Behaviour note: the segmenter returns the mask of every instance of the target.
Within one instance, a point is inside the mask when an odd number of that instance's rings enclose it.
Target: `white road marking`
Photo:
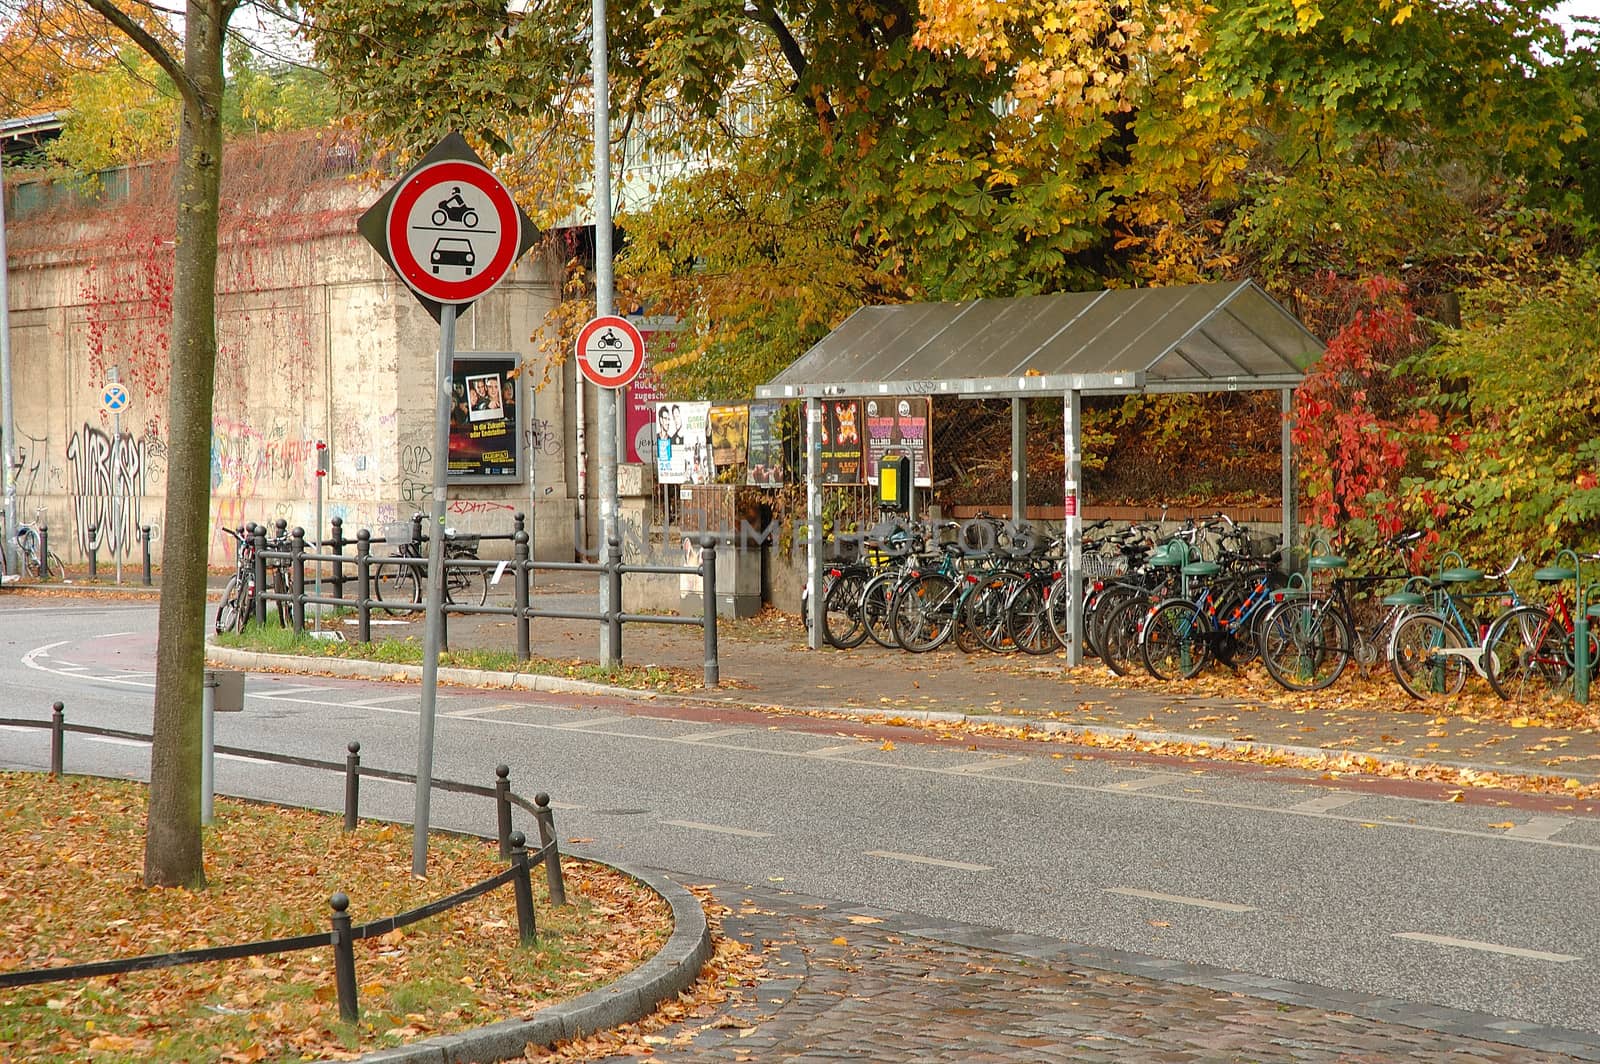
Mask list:
[[[0,731],[24,733],[31,733],[37,731],[42,734],[45,729],[38,729],[21,726],[7,725],[0,725]]]
[[[1520,823],[1505,832],[1506,837],[1543,841],[1548,840],[1573,822],[1570,818],[1535,816],[1525,823]]]
[[[691,821],[677,820],[661,820],[662,825],[749,838],[772,838],[772,834],[756,831]]]
[[[700,734],[681,737],[680,742],[694,743],[747,733],[752,729],[735,727],[722,729]]]
[[[1334,792],[1286,807],[1287,811],[1301,814],[1314,815],[1326,813],[1362,800],[1366,796]]]
[[[84,741],[119,746],[145,748],[149,746],[148,741],[134,740],[119,737],[90,735],[83,737]]]
[[[108,633],[96,638],[105,639],[123,637],[142,634],[147,634],[133,631],[128,631],[124,632],[118,632]]]
[[[830,758],[843,753],[861,752],[865,747],[860,743],[851,744],[837,745],[806,751],[799,756],[814,758]]]
[[[420,702],[420,689],[403,694],[377,697],[337,704],[350,707],[373,708],[400,702]]]
[[[1186,777],[1173,774],[1160,774],[1152,776],[1103,785],[1102,790],[1131,792],[1158,787],[1186,780]]]
[[[577,730],[605,724],[617,724],[627,719],[622,716],[612,715],[614,716],[601,717],[570,722],[554,724],[549,726],[557,730]]]
[[[54,662],[58,668],[64,670],[73,670],[80,671],[89,668],[87,666],[57,658]]]
[[[1567,963],[1579,961],[1582,957],[1520,948],[1501,944],[1414,932],[1395,933],[1392,937],[1438,945],[1475,950],[1555,963]]]
[[[337,689],[329,685],[269,685],[263,689],[253,690],[251,694],[267,697],[279,697],[301,693],[314,693],[331,691]]]
[[[255,764],[262,764],[273,763],[266,759],[226,753],[217,753],[213,756],[218,760],[225,760],[250,763]]]
[[[985,760],[951,767],[944,770],[952,774],[976,774],[999,768],[1012,766],[1024,762],[1023,758],[1008,756],[996,756]]]
[[[455,718],[467,718],[479,715],[526,708],[521,703],[503,703],[497,705],[481,707],[469,707],[453,711],[446,715]]]
[[[875,851],[864,851],[864,855],[886,859],[973,872],[988,871],[993,870],[991,866],[948,860],[892,851]]]
[[[1196,897],[1168,894],[1131,888],[1106,888],[1103,892],[1117,895],[1236,913],[1252,912],[1257,910],[1251,906]]]

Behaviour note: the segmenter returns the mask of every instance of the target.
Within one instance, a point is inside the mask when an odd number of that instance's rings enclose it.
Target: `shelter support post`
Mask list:
[[[1289,388],[1281,389],[1281,476],[1282,568],[1293,571],[1294,533],[1297,522],[1297,506],[1298,494],[1295,471],[1292,436],[1294,391]]]
[[[811,649],[821,649],[824,644],[823,622],[825,590],[823,584],[821,461],[821,434],[823,411],[819,398],[806,398],[806,426],[807,542],[807,609],[809,617],[808,644]]]
[[[1083,580],[1081,493],[1081,391],[1073,388],[1064,395],[1064,420],[1065,466],[1063,535],[1065,539],[1068,562],[1068,630],[1070,638],[1066,648],[1068,665],[1074,668],[1082,664]]]
[[[1011,501],[1012,519],[1020,523],[1026,519],[1027,434],[1026,429],[1028,399],[1020,397],[1011,399],[1012,430],[1011,449]]]

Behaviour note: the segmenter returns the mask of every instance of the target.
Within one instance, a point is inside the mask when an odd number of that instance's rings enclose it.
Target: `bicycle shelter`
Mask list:
[[[1129,289],[860,308],[769,383],[756,388],[757,399],[805,400],[808,516],[808,578],[812,588],[821,588],[821,429],[823,400],[907,395],[1012,399],[1012,508],[1016,519],[1025,516],[1025,403],[1032,397],[1062,396],[1065,455],[1063,510],[1069,562],[1071,631],[1079,631],[1082,584],[1081,401],[1084,395],[1270,390],[1281,391],[1282,515],[1285,554],[1291,549],[1295,499],[1290,414],[1294,390],[1324,349],[1320,341],[1251,279],[1240,282]],[[811,648],[822,646],[821,594],[809,597]],[[1081,664],[1079,639],[1067,645],[1068,664]]]

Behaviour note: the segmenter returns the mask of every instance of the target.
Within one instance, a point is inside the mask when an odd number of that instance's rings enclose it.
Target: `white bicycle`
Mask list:
[[[46,508],[40,507],[35,510],[35,524],[19,524],[15,534],[15,539],[20,554],[21,568],[24,575],[37,579],[59,579],[64,577],[65,571],[63,561],[53,550],[48,553],[48,565],[40,550],[42,539],[36,525],[41,524]]]

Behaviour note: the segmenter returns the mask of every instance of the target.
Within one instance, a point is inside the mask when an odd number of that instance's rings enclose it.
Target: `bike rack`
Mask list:
[[[1573,549],[1564,549],[1557,554],[1554,566],[1536,571],[1535,578],[1545,582],[1573,580],[1576,591],[1573,641],[1573,692],[1575,701],[1581,704],[1588,704],[1590,676],[1594,663],[1589,660],[1589,620],[1591,615],[1600,621],[1600,581],[1594,581],[1586,588],[1581,577],[1581,557]],[[1570,567],[1562,566],[1563,559],[1570,560]]]

